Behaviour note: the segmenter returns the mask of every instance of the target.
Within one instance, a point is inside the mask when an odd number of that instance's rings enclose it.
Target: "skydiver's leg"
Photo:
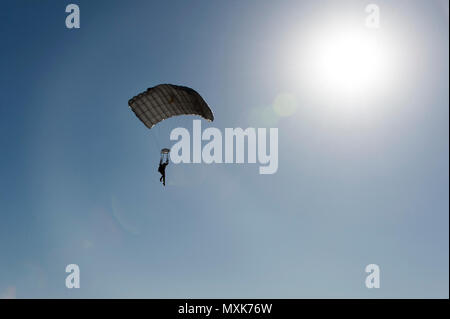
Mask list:
[[[165,185],[165,173],[162,177],[163,183],[164,187]]]

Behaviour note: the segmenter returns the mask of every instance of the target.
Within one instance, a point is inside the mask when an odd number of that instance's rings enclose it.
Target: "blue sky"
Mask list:
[[[338,98],[323,90],[315,96],[294,64],[307,49],[306,35],[328,23],[330,14],[356,25],[364,22],[364,1],[344,1],[339,5],[332,1],[76,1],[81,10],[81,29],[65,29],[65,1],[4,1],[0,15],[1,58],[0,63],[0,296],[23,298],[214,298],[218,297],[251,298],[448,298],[449,175],[448,4],[444,1],[380,1],[383,41],[395,47],[395,64],[386,80],[395,83],[366,99]],[[204,127],[279,127],[279,169],[275,175],[258,175],[258,164],[193,164],[171,165],[167,168],[168,185],[164,189],[157,180],[158,145],[171,128],[180,125],[190,129],[193,117],[169,120],[152,133],[131,113],[126,102],[134,95],[161,82],[192,86],[207,100],[215,115],[214,123],[201,122]],[[367,289],[364,284],[366,264],[377,263],[381,270],[381,289]],[[81,270],[81,289],[65,289],[65,265],[77,263]],[[281,93],[295,98],[295,111],[284,117],[274,111],[273,103]]]

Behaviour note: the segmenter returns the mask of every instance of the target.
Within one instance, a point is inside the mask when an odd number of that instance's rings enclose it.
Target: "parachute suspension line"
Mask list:
[[[153,129],[158,145],[160,151],[161,149],[161,142],[163,142],[162,135],[162,129],[160,125],[157,125],[152,128],[152,131]]]
[[[155,132],[150,132],[150,135],[152,140],[155,145],[157,150],[159,151],[161,148],[160,144],[159,144],[158,140],[155,136]]]

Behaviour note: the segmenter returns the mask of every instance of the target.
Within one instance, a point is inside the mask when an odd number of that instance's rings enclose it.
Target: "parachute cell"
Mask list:
[[[159,122],[165,119],[179,115],[197,115],[209,121],[213,121],[214,117],[212,112],[208,105],[200,95],[194,90],[188,87],[166,84],[161,84],[148,89],[129,100],[128,104],[137,117],[150,129]]]

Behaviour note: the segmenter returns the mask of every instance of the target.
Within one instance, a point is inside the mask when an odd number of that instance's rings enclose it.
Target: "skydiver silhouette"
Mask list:
[[[162,158],[161,157],[160,161],[158,171],[161,175],[160,180],[163,184],[165,187],[165,172],[166,166],[167,166],[169,162],[168,157],[164,163]]]

